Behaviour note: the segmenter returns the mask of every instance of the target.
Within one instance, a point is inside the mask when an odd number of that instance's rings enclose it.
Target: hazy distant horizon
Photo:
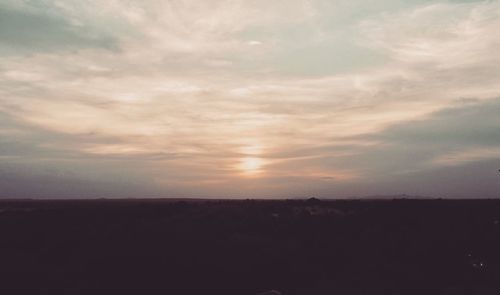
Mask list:
[[[356,196],[328,196],[324,197],[310,196],[274,196],[276,197],[262,196],[255,197],[247,196],[230,196],[220,197],[216,196],[196,197],[156,196],[123,197],[117,196],[113,197],[97,196],[90,196],[86,197],[72,196],[70,198],[63,196],[58,197],[40,196],[36,196],[28,198],[18,197],[12,197],[0,196],[0,201],[88,201],[98,201],[102,200],[107,201],[169,201],[177,202],[188,201],[277,201],[306,201],[311,199],[315,199],[321,201],[380,201],[403,200],[418,201],[447,200],[451,201],[455,200],[459,201],[476,200],[493,200],[498,198],[469,197],[465,196],[461,197],[431,196],[423,196],[400,194],[395,195],[378,195]]]
[[[500,187],[500,1],[432,0],[281,0],[277,1],[213,0],[130,1],[78,0],[5,0],[0,3],[0,197],[11,198],[123,198],[160,197],[221,198],[265,198],[383,196],[403,194],[441,198],[498,198]]]

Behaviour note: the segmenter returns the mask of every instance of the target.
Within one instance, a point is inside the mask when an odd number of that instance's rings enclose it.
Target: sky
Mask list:
[[[207,198],[289,198],[313,196],[339,198],[404,194],[448,198],[495,198],[500,194],[500,1],[360,0],[156,0],[128,1],[106,0],[1,0],[0,5],[0,198],[184,197]]]

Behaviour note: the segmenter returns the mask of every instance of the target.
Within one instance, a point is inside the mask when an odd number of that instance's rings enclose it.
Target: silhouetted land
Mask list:
[[[416,200],[374,201],[254,201],[175,201],[153,200],[32,201],[0,201],[0,293],[5,294],[212,294],[253,295],[270,290],[277,290],[285,295],[347,294],[419,294],[500,294],[500,201],[492,200],[472,201]]]

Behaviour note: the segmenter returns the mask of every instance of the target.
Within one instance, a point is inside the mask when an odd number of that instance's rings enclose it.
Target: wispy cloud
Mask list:
[[[9,1],[0,4],[1,23],[0,32],[3,41],[0,45],[0,111],[16,122],[1,131],[13,141],[28,145],[35,139],[44,150],[51,151],[62,161],[71,155],[120,161],[127,167],[136,166],[159,194],[180,193],[202,195],[244,193],[231,188],[234,183],[261,194],[275,195],[291,192],[285,179],[293,179],[295,191],[318,184],[324,192],[336,192],[336,185],[370,182],[369,172],[390,168],[397,172],[426,170],[418,158],[403,161],[406,167],[390,166],[369,158],[381,151],[391,151],[396,141],[386,137],[395,127],[421,120],[429,123],[425,130],[432,132],[439,122],[429,121],[438,112],[462,105],[468,99],[480,106],[500,96],[500,73],[497,68],[500,61],[500,1],[488,1],[460,3],[442,2],[403,5],[388,0],[373,6],[358,0],[347,6],[345,1],[233,1],[225,0],[205,2],[185,0],[160,2],[156,1],[121,2],[117,1]],[[242,174],[241,161],[247,157],[259,158],[261,173],[250,179]],[[416,154],[429,149],[428,142],[418,142],[414,149]],[[41,150],[32,150],[32,161],[42,156]],[[442,162],[440,153],[424,160]],[[60,168],[79,170],[77,162]],[[109,180],[113,181],[114,166],[109,164]],[[444,129],[442,135],[457,138],[466,133],[451,135]],[[15,135],[20,125],[27,136]],[[347,56],[349,61],[343,63],[339,56]],[[490,147],[479,147],[488,155]],[[371,164],[359,165],[360,158]],[[470,162],[482,159],[468,157]]]

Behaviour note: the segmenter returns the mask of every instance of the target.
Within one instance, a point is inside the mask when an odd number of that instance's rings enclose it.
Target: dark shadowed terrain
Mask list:
[[[90,201],[26,201],[0,201],[0,281],[2,294],[230,294],[253,295],[275,290],[267,294],[299,295],[328,294],[416,294],[500,294],[500,201],[389,200],[381,201],[251,201],[94,200]]]

